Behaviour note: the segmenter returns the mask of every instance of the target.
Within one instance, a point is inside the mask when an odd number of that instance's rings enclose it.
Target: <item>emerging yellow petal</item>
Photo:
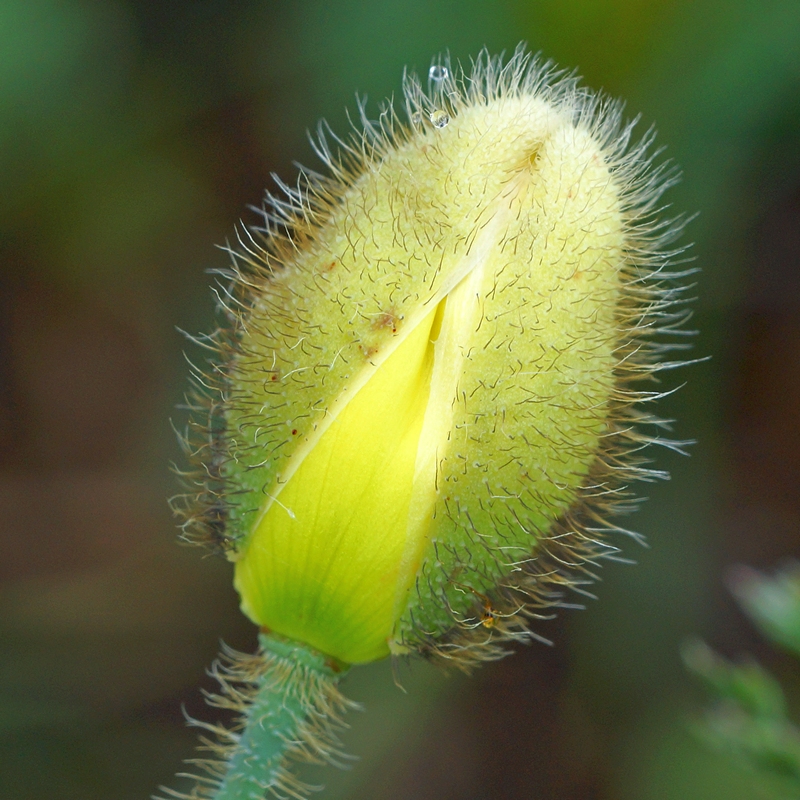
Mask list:
[[[396,594],[407,589],[414,576],[407,567],[406,548],[419,552],[425,531],[418,523],[407,544],[406,535],[420,437],[428,401],[433,360],[431,330],[436,312],[434,308],[341,411],[277,497],[267,501],[267,509],[254,530],[236,567],[235,585],[242,596],[242,609],[258,624],[313,645],[320,650],[350,663],[374,660],[388,654],[388,640],[394,627]]]

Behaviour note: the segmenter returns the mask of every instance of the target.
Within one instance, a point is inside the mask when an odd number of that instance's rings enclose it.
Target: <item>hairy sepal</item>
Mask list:
[[[265,211],[266,228],[243,236],[226,302],[233,329],[220,338],[223,355],[217,378],[226,431],[202,441],[198,452],[214,479],[201,482],[207,496],[222,497],[227,524],[224,543],[235,560],[244,609],[256,622],[302,638],[346,661],[370,660],[388,652],[415,650],[465,663],[501,655],[503,640],[525,636],[536,609],[559,601],[559,587],[589,580],[591,562],[614,551],[601,534],[617,529],[608,517],[630,506],[629,481],[658,475],[643,468],[641,449],[659,437],[641,426],[661,424],[639,406],[659,395],[633,386],[658,371],[659,333],[673,334],[685,315],[663,269],[673,254],[662,251],[681,226],[653,220],[656,203],[672,177],[650,167],[647,138],[632,148],[616,108],[535,64],[521,50],[506,64],[485,57],[465,83],[449,75],[426,95],[412,78],[405,87],[409,124],[400,124],[389,107],[335,157],[323,137],[317,144],[331,177],[307,177]],[[421,359],[424,411],[411,416],[421,432],[412,471],[404,460],[400,511],[388,534],[382,513],[358,521],[361,539],[379,531],[401,557],[390,574],[375,568],[360,582],[353,615],[351,580],[310,605],[291,591],[271,613],[269,595],[281,581],[263,580],[249,553],[278,554],[276,535],[288,542],[298,503],[287,503],[296,477],[308,470],[365,391],[436,313]],[[338,567],[302,548],[289,584],[318,583],[320,573],[353,566],[345,546]],[[372,447],[374,465],[363,471],[370,481],[381,467],[381,447]],[[314,631],[307,625],[312,607],[326,621]],[[359,418],[351,413],[348,436],[358,436]],[[352,605],[343,617],[336,608],[345,595]],[[341,487],[347,486],[349,466],[341,464]],[[341,494],[333,480],[324,497]],[[346,628],[327,619],[324,604]],[[204,504],[218,515],[218,502]]]

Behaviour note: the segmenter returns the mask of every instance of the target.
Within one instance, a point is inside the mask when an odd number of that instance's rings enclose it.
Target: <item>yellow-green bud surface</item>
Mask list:
[[[425,96],[413,81],[405,88],[410,122],[403,126],[388,111],[350,146],[345,165],[320,144],[332,178],[307,178],[287,201],[274,201],[263,243],[250,242],[236,278],[241,309],[232,314],[234,330],[221,388],[224,431],[213,433],[206,471],[224,486],[224,514],[242,609],[254,622],[351,664],[456,640],[459,629],[476,646],[523,631],[531,594],[540,601],[550,579],[563,583],[562,568],[543,558],[541,570],[531,567],[540,555],[557,553],[561,537],[595,557],[591,529],[574,521],[580,512],[596,527],[607,527],[595,498],[619,493],[631,468],[615,462],[646,439],[630,433],[631,403],[643,396],[625,391],[624,382],[650,370],[639,336],[652,330],[652,304],[668,303],[660,288],[646,287],[641,266],[656,260],[652,243],[635,228],[637,208],[646,213],[657,191],[642,173],[642,150],[626,153],[627,134],[614,114],[569,83],[549,80],[519,52],[503,71],[497,61],[481,62],[466,85],[441,68],[439,83]]]

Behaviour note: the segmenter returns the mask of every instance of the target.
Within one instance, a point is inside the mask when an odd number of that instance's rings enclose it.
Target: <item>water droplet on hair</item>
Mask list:
[[[448,125],[450,118],[449,114],[445,111],[440,109],[436,109],[430,113],[429,117],[431,122],[435,128],[440,129]]]
[[[423,120],[423,116],[421,112],[417,111],[412,114],[411,118],[411,122],[416,125],[421,124]]]
[[[432,65],[429,70],[429,79],[437,83],[446,80],[449,76],[449,71],[446,67],[438,65]]]

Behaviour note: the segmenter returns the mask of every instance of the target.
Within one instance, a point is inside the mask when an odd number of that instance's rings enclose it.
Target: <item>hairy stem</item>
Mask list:
[[[170,797],[191,800],[261,800],[266,797],[306,798],[313,788],[299,780],[291,770],[292,762],[335,763],[342,758],[337,732],[343,727],[341,713],[356,705],[339,694],[337,683],[348,668],[301,643],[272,634],[262,633],[259,638],[260,650],[256,655],[250,656],[226,650],[211,671],[221,684],[221,693],[207,696],[210,705],[239,712],[239,719],[232,729],[195,721],[191,723],[215,734],[217,742],[201,736],[201,749],[211,751],[217,758],[191,760],[206,775],[191,775],[198,782],[189,794],[166,790]]]

